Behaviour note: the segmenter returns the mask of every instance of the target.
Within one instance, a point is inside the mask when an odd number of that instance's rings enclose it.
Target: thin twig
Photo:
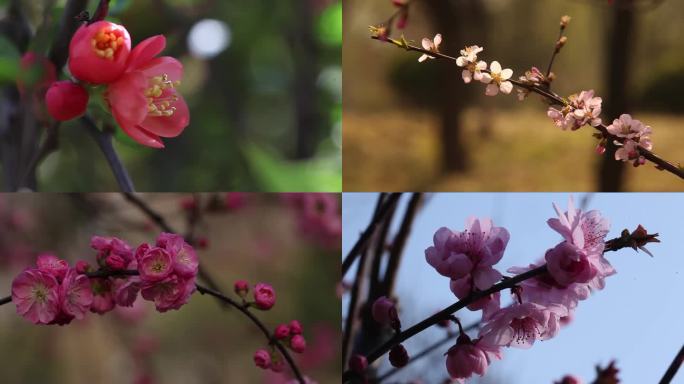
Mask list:
[[[60,122],[54,122],[47,130],[45,138],[38,151],[35,153],[22,176],[19,183],[19,188],[26,186],[32,174],[35,174],[38,166],[48,155],[58,149],[59,145],[59,132]]]
[[[390,210],[390,207],[397,203],[401,193],[393,193],[386,198],[381,209],[380,209],[375,217],[374,216],[366,229],[344,259],[342,265],[342,278],[344,276],[355,260],[359,253],[364,247],[367,242],[369,241],[377,226],[384,218]]]
[[[250,319],[262,332],[269,342],[277,348],[285,358],[300,384],[305,384],[305,381],[300,371],[287,350],[281,343],[281,342],[272,336],[270,331],[266,327],[254,314],[249,311],[247,306],[240,304],[220,293],[205,287],[196,284],[198,291],[202,294],[208,294],[234,307]]]
[[[659,384],[669,384],[672,380],[676,374],[678,370],[684,362],[684,346],[682,346],[678,353],[675,357],[665,373]]]
[[[655,164],[657,169],[665,170],[684,180],[684,169],[660,157],[654,153],[641,147],[637,147],[638,152],[646,159]],[[455,62],[456,58],[439,52],[435,52],[413,45],[409,44],[403,40],[402,41],[386,38],[381,38],[377,36],[371,36],[371,38],[379,41],[388,43],[409,51],[413,51],[423,53],[435,58],[449,60]],[[546,98],[553,103],[559,105],[566,105],[567,102],[561,97],[553,92],[536,85],[526,84],[513,78],[506,80],[519,87],[538,94]],[[607,125],[600,124],[594,127],[611,144],[616,141],[624,143],[624,139],[611,134],[607,131]],[[489,73],[488,69],[481,72]]]
[[[120,159],[113,146],[112,139],[112,134],[110,130],[106,129],[103,131],[99,130],[92,118],[86,114],[80,119],[84,126],[96,142],[106,159],[121,191],[130,193],[136,191],[126,169]]]

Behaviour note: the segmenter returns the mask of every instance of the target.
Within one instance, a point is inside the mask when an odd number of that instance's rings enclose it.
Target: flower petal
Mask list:
[[[190,119],[189,111],[185,100],[177,93],[178,100],[171,105],[176,108],[172,116],[149,116],[139,125],[145,130],[162,137],[176,137],[189,125]]]
[[[163,35],[158,35],[147,38],[134,47],[129,56],[127,66],[127,71],[135,70],[150,61],[164,49],[167,41]]]
[[[492,61],[490,65],[490,70],[494,73],[500,73],[502,68],[499,62],[497,61]]]

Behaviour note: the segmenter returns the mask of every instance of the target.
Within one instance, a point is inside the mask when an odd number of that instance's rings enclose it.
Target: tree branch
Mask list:
[[[663,377],[658,384],[669,384],[672,380],[676,374],[678,370],[684,362],[684,346],[682,346],[678,353],[675,357],[665,373]]]
[[[129,193],[136,191],[126,169],[117,154],[113,146],[112,139],[112,134],[110,130],[100,131],[91,117],[86,115],[81,118],[81,121],[91,136],[96,142],[106,159],[121,191]]]

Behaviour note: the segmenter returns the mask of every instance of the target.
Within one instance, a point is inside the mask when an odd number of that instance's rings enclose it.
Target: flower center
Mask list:
[[[43,303],[47,301],[47,290],[45,286],[43,285],[37,285],[37,286],[33,288],[33,294],[35,298],[35,301],[39,303]]]
[[[493,80],[496,84],[501,84],[502,80],[501,75],[502,74],[493,72],[492,71],[491,76]]]
[[[165,266],[164,262],[158,261],[152,265],[152,270],[155,272],[159,273],[163,271]]]
[[[177,108],[170,106],[179,99],[175,94],[175,87],[180,86],[180,81],[170,81],[167,74],[163,74],[159,76],[152,77],[149,82],[149,87],[145,90],[145,94],[148,104],[148,115],[156,117],[171,117],[176,109]]]
[[[535,321],[528,317],[520,319],[516,318],[511,323],[511,327],[513,328],[515,337],[514,338],[515,342],[519,343],[523,343],[534,340],[537,335],[541,337],[542,332],[538,329]]]
[[[104,27],[92,37],[91,44],[92,48],[99,57],[109,60],[113,60],[115,55],[124,44],[124,36],[122,31],[109,27]]]

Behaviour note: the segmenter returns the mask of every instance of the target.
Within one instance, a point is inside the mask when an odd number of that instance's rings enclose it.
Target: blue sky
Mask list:
[[[589,209],[597,209],[612,222],[609,238],[618,236],[623,228],[633,229],[640,223],[651,232],[659,232],[662,243],[648,245],[655,258],[626,249],[606,255],[619,273],[607,279],[606,288],[580,303],[575,315],[575,320],[553,339],[536,344],[529,350],[505,348],[503,360],[494,362],[486,376],[492,379],[489,383],[552,383],[567,373],[578,375],[588,382],[594,379],[594,366],[616,359],[623,383],[657,383],[684,341],[684,314],[682,295],[684,288],[684,194],[650,194],[622,193],[618,194],[573,194],[577,205],[586,197]],[[417,217],[407,245],[398,278],[397,293],[401,301],[401,323],[407,327],[454,302],[455,298],[449,289],[449,279],[438,274],[424,260],[424,249],[431,245],[434,231],[442,226],[461,231],[468,216],[491,217],[496,225],[506,227],[512,236],[503,258],[497,267],[502,272],[512,266],[526,265],[540,258],[546,249],[555,246],[561,237],[547,226],[546,219],[556,216],[551,203],[566,207],[569,193],[442,193],[428,195],[427,203]],[[377,194],[345,193],[343,197],[343,255],[347,253],[370,220]],[[443,354],[448,347],[417,365],[395,379],[423,377],[433,383],[446,376]],[[441,329],[431,329],[405,344],[410,353],[420,351],[421,347],[445,335]],[[456,313],[467,324],[479,320],[480,313],[467,311]],[[680,372],[672,383],[684,383],[684,372]]]

